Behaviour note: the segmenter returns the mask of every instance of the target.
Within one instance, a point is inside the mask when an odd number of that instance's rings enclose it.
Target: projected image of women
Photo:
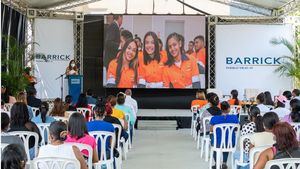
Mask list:
[[[107,74],[107,87],[129,88],[135,88],[137,85],[137,78],[138,52],[138,48],[136,42],[132,39],[128,39],[130,40],[127,40],[122,49],[119,57],[113,60],[109,63]]]
[[[157,36],[154,32],[150,32],[145,33],[143,45],[144,44],[143,48],[143,52],[139,52],[139,76],[138,87],[141,88],[163,88],[163,76],[162,78],[164,65],[167,59],[166,56],[161,54],[159,47],[159,41]]]
[[[167,38],[166,43],[167,57],[168,59],[165,65],[166,65],[164,69],[163,75],[164,87],[167,88],[200,88],[200,82],[199,73],[198,69],[197,62],[194,57],[188,56],[184,54],[183,45],[184,40],[182,35],[181,35],[177,33],[171,33]]]

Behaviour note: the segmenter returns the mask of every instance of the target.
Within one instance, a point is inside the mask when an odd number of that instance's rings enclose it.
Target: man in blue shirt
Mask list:
[[[87,97],[87,103],[90,104],[96,104],[96,100],[97,101],[93,96],[92,98],[93,92],[92,94],[92,89],[88,89],[86,93]]]
[[[218,124],[222,124],[231,123],[237,124],[239,123],[238,116],[236,115],[229,115],[229,113],[231,109],[229,104],[227,101],[223,101],[221,104],[222,115],[220,116],[213,116],[211,119],[210,124],[211,126],[210,131],[213,132],[213,126]],[[221,168],[223,169],[227,169],[228,168],[226,164],[227,162],[229,152],[223,152],[223,163]],[[219,129],[217,129],[216,132],[217,138],[216,136],[217,142],[217,147],[220,147],[222,135],[222,131]],[[232,137],[232,141],[233,147],[236,143],[235,142],[235,132],[233,132]],[[228,131],[226,133],[225,140],[228,144],[228,135],[229,135]],[[213,134],[211,134],[211,143],[213,146],[214,141]],[[216,162],[216,154],[214,151],[213,157]],[[215,168],[215,167],[216,166],[212,167]]]

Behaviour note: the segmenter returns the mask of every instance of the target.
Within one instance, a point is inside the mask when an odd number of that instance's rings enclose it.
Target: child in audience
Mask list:
[[[40,147],[38,155],[38,157],[55,157],[62,158],[60,157],[67,158],[78,160],[80,163],[81,169],[87,169],[87,166],[85,161],[80,151],[77,147],[70,144],[65,144],[64,141],[66,140],[67,136],[67,127],[65,123],[60,121],[54,121],[56,122],[52,122],[49,128],[50,136],[49,135],[50,142],[51,143],[41,147]],[[75,167],[71,165],[67,165],[66,169],[71,169]]]
[[[234,90],[231,91],[231,96],[233,97],[229,100],[228,101],[229,104],[232,105],[240,105],[240,102],[238,98],[238,91],[234,89]]]
[[[93,151],[93,161],[94,163],[98,161],[97,149],[96,148],[97,146],[94,137],[90,136],[88,133],[86,122],[82,114],[78,113],[74,113],[70,116],[68,126],[68,134],[66,140],[66,142],[72,142],[86,144],[92,147]],[[82,152],[84,156],[88,157],[88,152],[84,150]]]
[[[211,127],[210,128],[210,132],[213,132],[213,129],[214,125],[220,124],[233,123],[238,124],[239,122],[238,117],[235,115],[229,115],[230,109],[231,111],[229,103],[225,101],[224,100],[221,104],[222,115],[218,116],[213,116],[211,119],[210,123]],[[223,169],[227,169],[228,168],[226,164],[227,162],[229,152],[223,152],[223,163],[221,168]],[[220,130],[217,130],[217,135],[216,139],[217,146],[220,146],[221,142],[222,135]],[[211,144],[214,144],[214,138],[212,133],[211,136]],[[216,154],[214,151],[213,157],[216,162]],[[233,136],[232,140],[236,140],[235,139],[235,133],[233,133],[232,138]],[[235,141],[233,141],[233,144],[236,144]],[[228,137],[229,136],[225,137],[228,138]],[[214,165],[213,169],[215,167]]]
[[[7,146],[1,151],[1,169],[25,169],[27,158],[24,147],[19,146],[21,145],[15,144],[11,144]]]
[[[299,144],[296,138],[296,134],[293,128],[288,123],[284,122],[280,122],[276,124],[275,124],[272,130],[273,134],[274,134],[276,142],[272,147],[265,150],[260,154],[259,158],[254,167],[254,169],[263,169],[269,160],[287,158],[300,158],[300,149]]]

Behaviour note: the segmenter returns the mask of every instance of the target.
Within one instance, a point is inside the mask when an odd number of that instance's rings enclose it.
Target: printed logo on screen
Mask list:
[[[281,64],[282,62],[282,58],[280,57],[254,57],[256,56],[250,57],[234,57],[228,56],[230,57],[226,57],[226,69],[246,69],[244,70],[250,69],[254,69],[254,67],[261,66],[277,66]]]
[[[48,55],[41,53],[37,53],[36,55],[35,53],[35,58],[37,62],[48,62],[63,61],[68,61],[72,60],[70,58],[71,55],[65,54],[67,55],[61,54],[46,54]]]

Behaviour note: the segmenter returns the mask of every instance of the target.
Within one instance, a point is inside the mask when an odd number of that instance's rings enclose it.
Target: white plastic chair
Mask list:
[[[283,158],[285,159],[281,159],[271,160],[266,163],[265,169],[271,169],[273,167],[278,166],[275,168],[284,169],[300,169],[300,158]]]
[[[211,147],[210,160],[209,166],[212,168],[213,154],[215,151],[216,153],[216,169],[220,169],[221,161],[221,156],[223,152],[227,152],[231,153],[231,156],[232,168],[234,167],[233,162],[233,152],[237,151],[236,150],[237,140],[240,130],[240,125],[238,124],[231,123],[227,123],[225,124],[220,124],[214,125],[213,130],[213,139],[214,137],[213,143]],[[221,131],[221,137],[220,145],[217,145],[217,140],[220,139],[220,138],[217,139],[217,131]],[[235,134],[235,144],[233,144],[232,140],[234,132]],[[228,134],[227,140],[226,138],[226,134]]]
[[[93,131],[88,133],[95,138],[97,145],[97,151],[98,149],[98,141],[100,141],[101,152],[98,152],[99,160],[99,162],[94,164],[94,168],[97,169],[101,169],[102,164],[107,166],[107,169],[113,169],[114,156],[113,155],[113,148],[115,144],[115,134],[114,132],[100,131]],[[107,151],[106,143],[109,142],[110,142],[110,147],[111,147],[109,151],[110,153],[110,158],[108,158],[106,153]]]
[[[49,136],[49,131],[50,123],[39,123],[38,125],[37,123],[37,127],[39,128],[40,133],[42,137],[41,146],[46,145],[46,143],[50,143]]]
[[[94,111],[94,107],[97,105],[94,104],[88,104],[91,108],[92,111]]]
[[[291,123],[291,125],[295,131],[296,132],[297,140],[300,141],[300,122],[296,122],[298,123],[295,122],[293,123]]]
[[[82,152],[84,150],[88,151],[88,159],[87,163],[88,165],[88,169],[92,169],[93,163],[92,158],[93,160],[93,150],[91,146],[86,144],[77,143],[73,143],[69,142],[65,144],[70,144],[75,146]]]
[[[68,118],[64,117],[57,116],[53,116],[53,118],[57,121],[61,121],[66,123],[67,121],[68,123]]]
[[[191,134],[194,138],[195,137],[194,135],[196,128],[195,130],[196,126],[196,121],[197,117],[195,115],[199,114],[198,113],[199,105],[195,105],[191,107],[192,116],[191,121]]]
[[[203,130],[203,135],[201,139],[200,136],[200,130],[198,133],[198,138],[197,142],[198,146],[200,142],[200,138],[201,140],[201,151],[200,149],[201,154],[201,158],[203,157],[204,147],[205,149],[205,161],[208,161],[209,151],[210,141],[209,132],[209,128],[207,128],[208,125],[206,124],[209,124],[212,117],[213,116],[211,116],[203,118],[202,122]]]
[[[230,114],[235,115],[241,114],[240,113],[242,109],[243,108],[239,105],[232,105],[230,106],[231,108]]]
[[[38,157],[40,158],[35,158],[32,163],[33,167],[33,169],[66,169],[70,168],[75,169],[80,169],[80,163],[78,160],[70,159],[62,157]]]
[[[77,112],[81,113],[85,118],[88,112],[89,118],[88,122],[89,121],[93,120],[92,119],[92,113],[91,109],[87,108],[77,108],[77,110],[76,108]]]
[[[10,112],[13,105],[12,103],[6,103],[5,102],[4,107],[7,112]]]
[[[1,155],[2,153],[4,148],[10,144],[6,143],[1,143]]]
[[[33,117],[36,117],[36,112],[39,111],[39,108],[35,107],[31,107],[33,112]]]
[[[258,159],[259,158],[255,158],[258,157],[260,153],[268,148],[269,148],[273,145],[266,145],[268,146],[264,146],[252,147],[254,148],[250,149],[249,156],[249,163],[250,169],[253,169],[254,165]]]
[[[235,169],[239,168],[238,167],[238,166],[242,166],[243,167],[249,164],[248,162],[245,162],[244,155],[243,155],[245,150],[244,149],[244,145],[245,141],[250,139],[250,136],[253,134],[248,134],[244,135],[240,137],[239,146],[240,158],[235,160]]]
[[[14,132],[9,132],[10,135],[14,135],[20,137],[24,144],[25,149],[28,161],[30,160],[29,145],[29,140],[32,136],[34,138],[34,142],[35,142],[33,149],[34,147],[34,157],[36,157],[38,149],[38,145],[39,137],[37,133],[28,131],[12,131]]]
[[[116,158],[116,169],[121,169],[122,159],[122,150],[120,145],[120,141],[121,137],[122,127],[120,125],[116,124],[112,124],[114,127],[116,132],[118,130],[116,141],[116,145],[115,143],[116,147],[114,147],[118,150],[119,154],[120,154],[118,158]]]

